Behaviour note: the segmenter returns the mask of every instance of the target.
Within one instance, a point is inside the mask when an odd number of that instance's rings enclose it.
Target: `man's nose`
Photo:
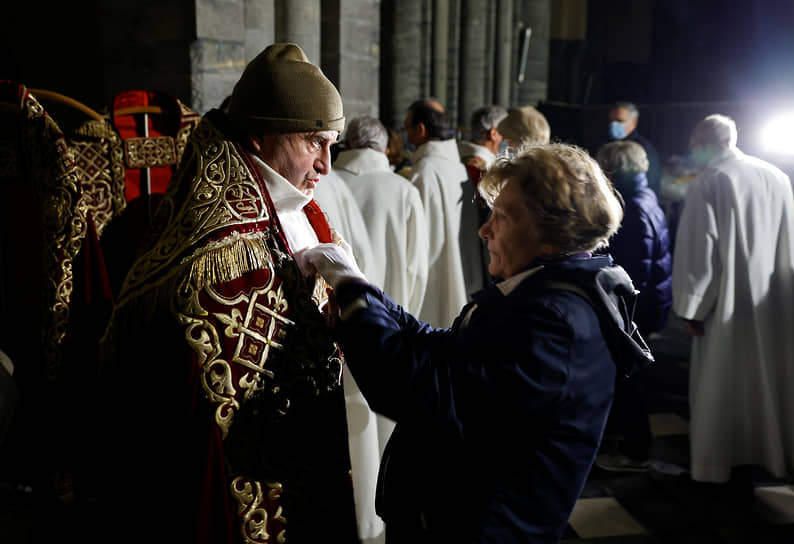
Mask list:
[[[331,160],[330,151],[329,147],[324,147],[323,150],[318,158],[315,162],[315,169],[319,174],[326,175],[330,173]]]
[[[487,240],[488,239],[490,220],[488,220],[479,228],[478,233],[479,237],[485,240]]]

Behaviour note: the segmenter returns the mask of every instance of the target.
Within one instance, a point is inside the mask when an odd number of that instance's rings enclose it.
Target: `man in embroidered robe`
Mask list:
[[[413,169],[411,181],[419,191],[423,203],[428,229],[429,248],[427,289],[419,315],[421,319],[436,327],[449,327],[460,309],[468,300],[464,278],[460,242],[462,204],[464,185],[468,183],[466,168],[461,162],[455,139],[447,128],[448,121],[442,106],[435,99],[427,98],[415,102],[409,107],[404,123],[408,141],[417,147],[412,155]]]
[[[98,464],[106,474],[102,498],[109,538],[133,541],[218,542],[268,543],[357,542],[340,354],[320,313],[326,298],[325,283],[304,281],[291,255],[322,242],[338,242],[312,196],[313,189],[330,167],[330,147],[344,126],[341,97],[335,87],[295,44],[273,44],[249,63],[234,89],[226,111],[210,110],[192,133],[186,155],[157,214],[163,225],[153,248],[138,259],[127,276],[102,346],[111,390],[105,391],[103,411],[107,416],[107,451],[100,452]]]

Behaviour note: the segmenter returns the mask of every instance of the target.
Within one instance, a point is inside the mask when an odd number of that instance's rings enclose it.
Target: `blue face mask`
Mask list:
[[[690,150],[689,155],[690,160],[694,166],[702,168],[706,166],[711,158],[711,153],[701,147],[697,147]]]
[[[503,157],[506,153],[508,149],[508,143],[506,140],[502,140],[499,145],[498,151],[498,155]]]
[[[626,134],[626,129],[625,124],[618,121],[611,121],[608,128],[610,138],[614,140],[619,140],[625,138]]]

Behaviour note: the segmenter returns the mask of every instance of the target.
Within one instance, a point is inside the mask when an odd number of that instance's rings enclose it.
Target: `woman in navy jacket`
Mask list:
[[[642,335],[647,338],[651,333],[663,329],[666,324],[672,303],[672,263],[666,219],[655,194],[648,186],[646,175],[649,163],[644,148],[635,142],[621,140],[603,145],[597,155],[598,161],[624,200],[624,213],[621,227],[610,241],[609,252],[617,263],[627,271],[639,293],[634,319]],[[607,432],[621,437],[616,444],[605,444],[607,450],[597,457],[596,464],[602,469],[616,471],[648,471],[652,437],[645,399],[644,377],[641,373],[633,379],[618,386],[609,420]]]
[[[590,252],[607,240],[620,223],[620,207],[598,165],[583,151],[570,145],[555,144],[530,147],[509,161],[498,162],[480,183],[486,192],[491,188],[492,214],[479,233],[488,242],[490,273],[501,281],[474,295],[450,329],[435,329],[413,318],[376,287],[366,283],[349,255],[337,246],[325,244],[297,256],[304,273],[319,272],[335,290],[339,319],[335,327],[348,365],[372,408],[397,422],[380,465],[377,510],[386,522],[386,543],[475,542],[557,543],[584,484],[600,442],[612,398],[616,376],[632,373],[632,365],[646,363],[650,355],[631,338],[632,324],[625,313],[633,304],[634,289],[626,273],[606,255],[592,256]]]

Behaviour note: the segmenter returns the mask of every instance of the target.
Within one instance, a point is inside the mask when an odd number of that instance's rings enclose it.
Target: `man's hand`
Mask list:
[[[357,265],[350,249],[345,243],[341,246],[329,243],[320,244],[314,247],[301,250],[295,254],[295,259],[304,277],[318,273],[323,277],[330,287],[335,288],[343,282],[351,280],[367,280]]]
[[[704,328],[703,321],[691,320],[684,320],[684,324],[687,332],[691,335],[697,337],[703,336],[705,331]]]

